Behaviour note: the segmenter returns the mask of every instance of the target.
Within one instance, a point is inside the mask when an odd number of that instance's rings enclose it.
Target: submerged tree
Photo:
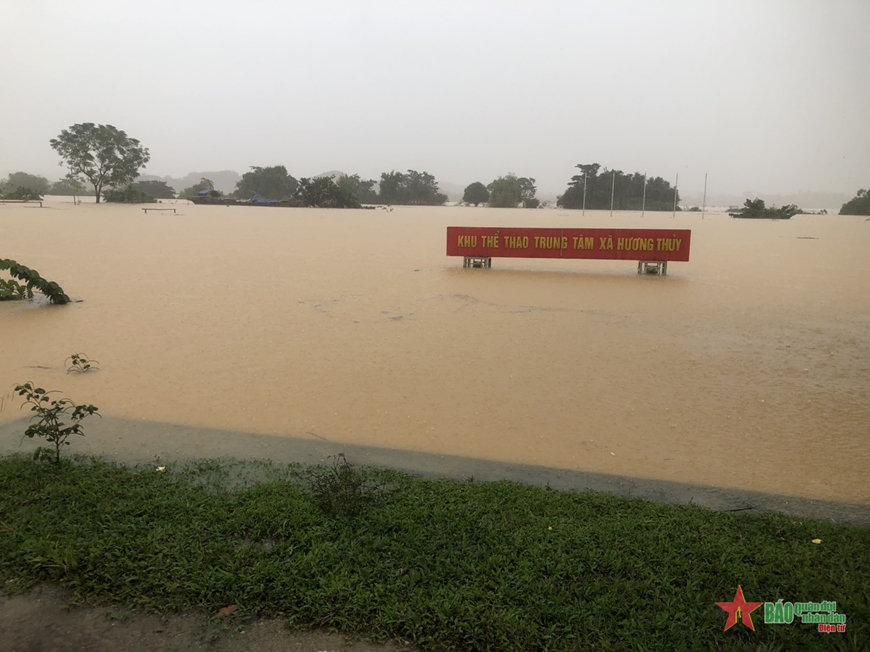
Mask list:
[[[490,207],[505,208],[514,208],[518,206],[521,200],[521,189],[516,176],[509,173],[506,177],[500,177],[489,184],[487,188],[490,194],[489,203]]]
[[[50,140],[50,145],[63,158],[61,165],[65,164],[70,172],[70,176],[79,179],[85,179],[93,185],[97,203],[99,204],[103,186],[122,187],[132,183],[139,173],[139,169],[145,166],[150,159],[149,150],[141,145],[137,139],[128,137],[126,133],[111,125],[97,125],[92,123],[73,124],[69,129],[63,130],[57,138]]]
[[[103,196],[104,201],[110,203],[129,203],[133,204],[146,203],[151,203],[155,201],[155,198],[142,189],[138,184],[130,184],[121,188],[110,188],[104,191]]]
[[[141,180],[134,184],[142,193],[156,199],[172,199],[176,197],[175,191],[166,181],[160,180]]]
[[[0,198],[10,200],[37,201],[42,199],[40,193],[28,187],[18,186],[12,189],[8,188],[4,189],[0,189]]]
[[[4,182],[0,182],[0,192],[7,193],[11,192],[20,187],[31,190],[38,196],[47,194],[50,189],[50,182],[44,177],[23,172],[15,172],[9,174],[7,179]]]
[[[485,203],[489,201],[490,194],[486,187],[480,182],[475,182],[466,186],[463,196],[463,202],[472,204],[476,206],[481,203]]]
[[[410,169],[405,173],[395,171],[381,174],[379,199],[381,203],[400,205],[441,205],[447,200],[447,196],[439,191],[438,184],[433,175],[426,172],[420,172]]]
[[[488,189],[490,193],[489,205],[493,207],[510,208],[516,207],[521,204],[527,208],[536,208],[540,202],[535,196],[536,190],[534,178],[518,177],[514,173],[510,173],[504,177],[500,177],[489,184]]]
[[[864,189],[860,189],[854,198],[842,205],[839,215],[870,215],[870,191]]]
[[[660,177],[649,177],[637,172],[629,174],[619,170],[602,169],[599,163],[576,165],[581,173],[572,177],[567,190],[558,200],[557,205],[562,208],[579,209],[584,206],[584,184],[585,186],[585,207],[589,209],[605,210],[611,208],[611,194],[613,198],[613,207],[617,210],[649,210],[654,211],[673,210],[675,202],[679,205],[679,194],[667,181]]]
[[[268,167],[251,167],[250,171],[244,174],[237,184],[234,194],[237,199],[248,199],[257,194],[270,199],[279,200],[286,200],[292,198],[298,187],[299,182],[287,172],[284,165]]]
[[[332,208],[361,208],[360,202],[354,195],[340,187],[329,177],[322,177],[312,179],[304,178],[300,179],[296,197],[303,206],[309,207]]]
[[[51,303],[60,304],[70,303],[70,299],[56,282],[48,281],[39,275],[36,271],[10,259],[0,259],[0,271],[7,271],[12,278],[7,280],[0,278],[0,301],[7,300],[33,298],[33,290],[37,289],[47,297]]]
[[[379,202],[379,197],[377,192],[374,188],[377,184],[377,180],[362,180],[359,174],[350,175],[342,174],[334,182],[339,188],[353,196],[361,203],[370,204],[374,204]]]
[[[793,216],[802,212],[797,206],[792,204],[779,207],[766,207],[764,200],[756,198],[755,200],[746,199],[744,207],[728,214],[733,218],[768,219],[789,219]]]

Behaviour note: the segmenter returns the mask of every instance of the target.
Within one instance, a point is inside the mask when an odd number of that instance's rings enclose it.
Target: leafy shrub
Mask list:
[[[55,392],[36,387],[29,381],[14,388],[19,396],[25,396],[25,405],[30,405],[37,422],[29,425],[24,434],[30,438],[39,437],[55,447],[53,452],[49,447],[38,447],[34,453],[34,458],[51,462],[56,464],[60,462],[60,450],[63,445],[69,445],[69,437],[73,435],[85,436],[80,421],[98,412],[98,408],[92,405],[76,405],[70,398],[51,399],[50,394]]]

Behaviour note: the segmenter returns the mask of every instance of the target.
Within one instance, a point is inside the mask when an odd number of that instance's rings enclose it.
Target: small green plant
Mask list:
[[[84,436],[81,420],[98,413],[98,408],[93,405],[77,405],[69,398],[52,399],[49,395],[56,392],[37,387],[29,381],[14,388],[17,393],[25,398],[25,405],[30,405],[36,421],[27,428],[24,434],[29,438],[40,437],[53,446],[54,450],[49,447],[38,447],[34,453],[33,458],[58,464],[60,460],[60,450],[63,445],[69,445],[69,437],[73,435]]]
[[[73,372],[84,373],[95,370],[99,370],[98,361],[87,358],[85,353],[74,353],[66,359],[65,363],[69,360],[69,365],[67,368],[67,373]]]
[[[332,464],[312,467],[305,473],[310,495],[318,506],[325,514],[355,517],[382,500],[390,493],[386,482],[348,462],[344,454],[338,454],[327,458],[332,460]]]

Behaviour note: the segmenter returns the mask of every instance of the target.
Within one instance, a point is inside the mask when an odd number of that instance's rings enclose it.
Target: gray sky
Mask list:
[[[586,162],[673,178],[678,171],[683,194],[701,193],[705,171],[710,173],[710,192],[854,191],[870,185],[870,0],[552,1],[357,1],[174,0],[0,0],[2,91],[0,98],[0,174],[21,169],[58,179],[64,173],[47,141],[75,122],[111,123],[142,141],[152,153],[148,174],[180,176],[188,172],[283,164],[297,178],[335,169],[374,178],[391,169],[427,170],[442,181],[464,184],[513,172],[537,178],[540,189],[562,192],[577,163]]]

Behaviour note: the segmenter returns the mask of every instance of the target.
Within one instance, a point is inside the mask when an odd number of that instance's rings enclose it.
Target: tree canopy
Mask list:
[[[234,194],[237,199],[248,199],[258,194],[266,198],[277,200],[283,200],[292,199],[300,183],[286,171],[285,165],[269,167],[251,167],[250,171],[245,173],[237,184]]]
[[[586,208],[597,210],[609,209],[611,205],[611,193],[613,189],[613,207],[618,210],[641,210],[644,205],[644,183],[645,175],[637,172],[631,174],[618,170],[601,169],[600,163],[576,165],[582,173],[572,177],[567,190],[558,200],[557,205],[562,208],[579,209],[583,207],[584,177],[586,184]],[[653,211],[673,210],[676,191],[669,182],[660,177],[647,177],[646,182],[646,192],[645,209]],[[679,195],[677,191],[676,198],[679,205]]]
[[[398,205],[440,205],[447,201],[447,196],[439,192],[439,188],[434,176],[425,172],[418,172],[414,170],[408,170],[407,173],[393,171],[389,173],[382,173],[380,183],[380,190],[379,197],[380,203]]]
[[[476,206],[481,203],[486,203],[489,199],[490,194],[486,187],[480,182],[475,182],[466,186],[463,196],[463,202],[472,204]]]
[[[50,140],[50,145],[62,158],[61,165],[66,164],[73,178],[86,179],[93,185],[97,203],[99,203],[103,187],[108,186],[118,188],[130,184],[139,175],[139,169],[145,166],[150,159],[149,150],[141,145],[137,139],[131,138],[123,131],[111,125],[97,125],[93,123],[80,123],[62,131],[58,137]]]
[[[300,179],[296,197],[303,206],[325,208],[361,208],[361,202],[350,192],[340,187],[329,176],[311,179],[305,178]]]
[[[864,189],[860,189],[854,198],[842,205],[839,215],[870,215],[870,191]]]
[[[536,208],[539,204],[539,200],[535,197],[536,189],[534,178],[518,177],[512,173],[499,178],[489,184],[488,189],[490,194],[489,203],[490,207],[513,208],[521,204],[527,208]]]

